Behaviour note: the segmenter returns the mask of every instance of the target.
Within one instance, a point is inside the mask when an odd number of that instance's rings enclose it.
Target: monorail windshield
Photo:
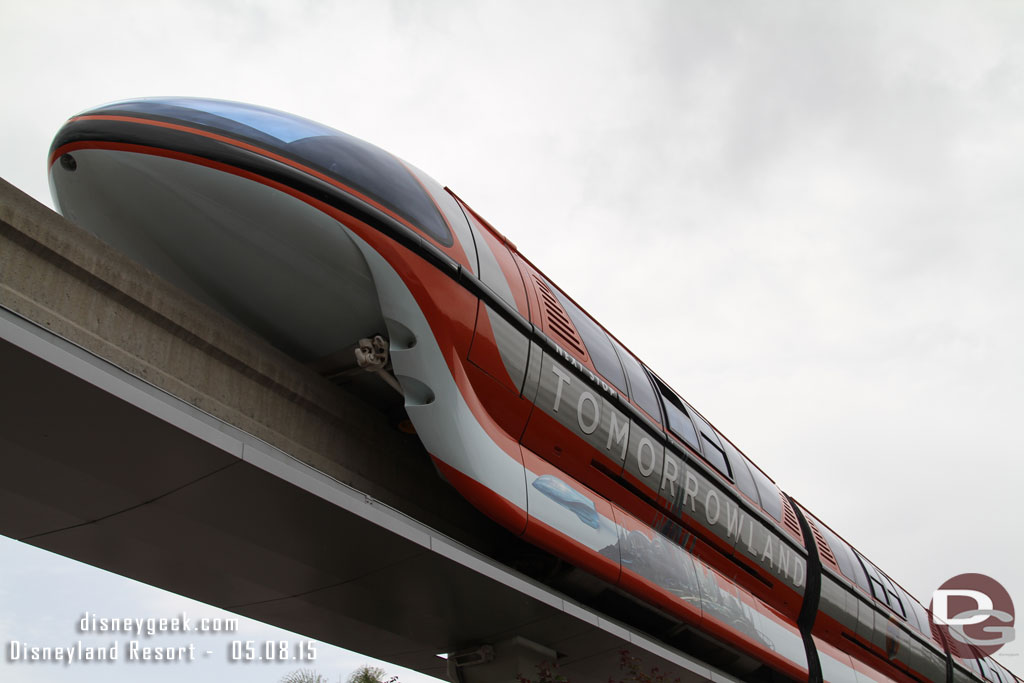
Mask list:
[[[218,100],[193,98],[152,98],[109,104],[88,112],[88,115],[133,114],[159,120],[194,123],[205,129],[260,146],[321,172],[348,186],[398,214],[447,247],[452,244],[452,236],[447,223],[425,189],[404,162],[382,149],[322,124],[264,107]]]

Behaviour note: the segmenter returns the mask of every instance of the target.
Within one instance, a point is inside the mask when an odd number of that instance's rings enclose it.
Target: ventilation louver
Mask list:
[[[543,312],[545,331],[554,339],[565,344],[570,351],[585,359],[587,355],[586,349],[575,327],[555,295],[545,281],[534,274],[533,278],[536,283]]]
[[[816,524],[813,520],[808,519],[811,529],[816,541],[821,558],[830,564],[834,568],[838,568],[838,563],[833,552]]]
[[[783,495],[783,504],[784,522],[787,527],[795,534],[797,538],[802,538],[802,535],[797,517],[789,501]]]

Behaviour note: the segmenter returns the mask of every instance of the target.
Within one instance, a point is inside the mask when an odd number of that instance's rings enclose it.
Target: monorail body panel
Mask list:
[[[210,100],[167,98],[114,103],[74,117],[58,132],[49,159],[54,200],[66,216],[308,363],[323,364],[362,337],[384,332],[389,340],[392,370],[403,389],[407,414],[440,473],[470,502],[506,528],[740,654],[792,679],[842,681],[982,680],[984,671],[953,663],[933,635],[891,618],[846,566],[853,548],[832,548],[826,528],[787,497],[724,436],[603,329],[471,208],[416,168],[362,141],[311,121],[263,108]]]

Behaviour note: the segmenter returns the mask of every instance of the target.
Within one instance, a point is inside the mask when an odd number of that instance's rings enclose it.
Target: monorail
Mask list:
[[[441,476],[475,507],[515,534],[698,633],[718,664],[748,679],[860,683],[867,680],[1016,683],[1009,670],[934,628],[926,608],[864,556],[782,490],[701,413],[611,335],[460,198],[408,163],[368,143],[306,119],[251,105],[191,98],[153,98],[107,104],[73,117],[59,130],[49,154],[49,175],[54,202],[64,215],[306,363],[326,368],[353,355],[400,387],[408,417]]]

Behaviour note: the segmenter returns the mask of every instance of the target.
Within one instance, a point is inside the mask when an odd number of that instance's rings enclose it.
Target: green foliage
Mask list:
[[[398,683],[398,676],[393,676],[386,678],[387,674],[383,669],[364,665],[357,669],[346,679],[346,683]]]
[[[300,669],[286,674],[280,681],[280,683],[329,683],[328,679],[324,676],[310,669]]]

